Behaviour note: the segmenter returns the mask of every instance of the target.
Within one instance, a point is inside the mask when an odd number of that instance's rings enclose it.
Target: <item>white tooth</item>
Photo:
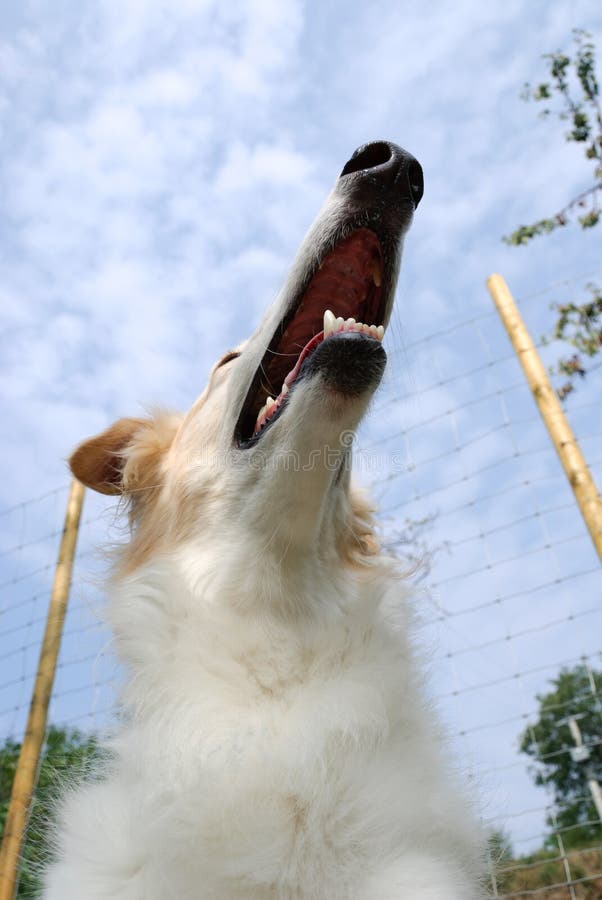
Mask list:
[[[341,317],[336,317],[335,327],[337,331],[344,327],[345,324],[345,320]]]
[[[266,402],[265,407],[268,411],[275,403],[275,400],[270,396],[269,395],[266,399]]]
[[[324,314],[323,324],[324,336],[325,338],[331,334],[335,327],[336,322],[336,318],[331,310],[326,310]]]
[[[281,391],[281,396],[284,397],[288,394],[289,390],[289,386],[285,383],[283,383]]]
[[[378,336],[381,341],[383,340],[384,336],[385,329],[383,325],[381,325],[377,327]]]
[[[375,286],[380,287],[382,283],[382,274],[380,264],[378,261],[374,261],[372,269],[372,276]]]
[[[264,405],[260,410],[257,416],[257,421],[262,418],[267,409],[267,405]]]
[[[353,318],[348,318],[345,323],[347,327],[350,327],[356,324],[356,320]]]
[[[376,338],[378,337],[377,331],[377,327],[374,325],[370,325],[369,327],[369,331],[370,335]]]
[[[366,326],[368,325],[362,323],[361,329],[364,334],[369,335],[369,326]]]

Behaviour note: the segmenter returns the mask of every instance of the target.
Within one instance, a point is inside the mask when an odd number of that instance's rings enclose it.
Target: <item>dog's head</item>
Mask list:
[[[123,419],[99,436],[83,443],[71,457],[72,472],[85,484],[104,493],[126,495],[130,501],[134,526],[128,565],[135,567],[154,550],[198,540],[205,546],[218,536],[226,546],[249,543],[249,535],[256,536],[256,550],[298,560],[309,550],[327,560],[335,554],[357,563],[373,551],[368,507],[348,487],[351,438],[381,378],[387,360],[381,341],[391,314],[403,240],[423,191],[421,166],[405,151],[390,142],[375,142],[358,149],[348,161],[300,249],[283,289],[253,336],[215,364],[205,390],[185,417],[161,415],[151,419]]]

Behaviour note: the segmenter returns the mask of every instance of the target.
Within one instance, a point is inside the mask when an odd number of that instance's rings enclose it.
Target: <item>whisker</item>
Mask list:
[[[272,356],[283,357],[295,357],[297,354],[291,352],[287,353],[284,353],[269,349],[268,349],[267,353],[271,354]]]

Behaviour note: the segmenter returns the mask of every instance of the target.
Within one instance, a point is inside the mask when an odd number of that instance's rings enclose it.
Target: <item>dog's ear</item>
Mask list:
[[[90,488],[107,495],[127,494],[137,491],[151,490],[160,484],[161,463],[172,441],[180,421],[179,417],[161,412],[152,418],[122,418],[101,434],[85,441],[76,448],[69,460],[71,471],[77,479]]]

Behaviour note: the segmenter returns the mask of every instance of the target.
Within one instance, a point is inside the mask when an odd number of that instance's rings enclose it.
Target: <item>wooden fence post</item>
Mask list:
[[[18,882],[18,870],[22,845],[32,797],[34,791],[45,733],[48,708],[52,691],[67,605],[84,493],[84,486],[74,478],[71,486],[45,629],[26,729],[13,782],[10,800],[0,853],[0,900],[13,900]]]
[[[556,393],[552,387],[545,369],[504,278],[498,274],[492,274],[487,281],[487,285],[526,377],[547,429],[557,452],[599,556],[602,561],[602,500]]]

